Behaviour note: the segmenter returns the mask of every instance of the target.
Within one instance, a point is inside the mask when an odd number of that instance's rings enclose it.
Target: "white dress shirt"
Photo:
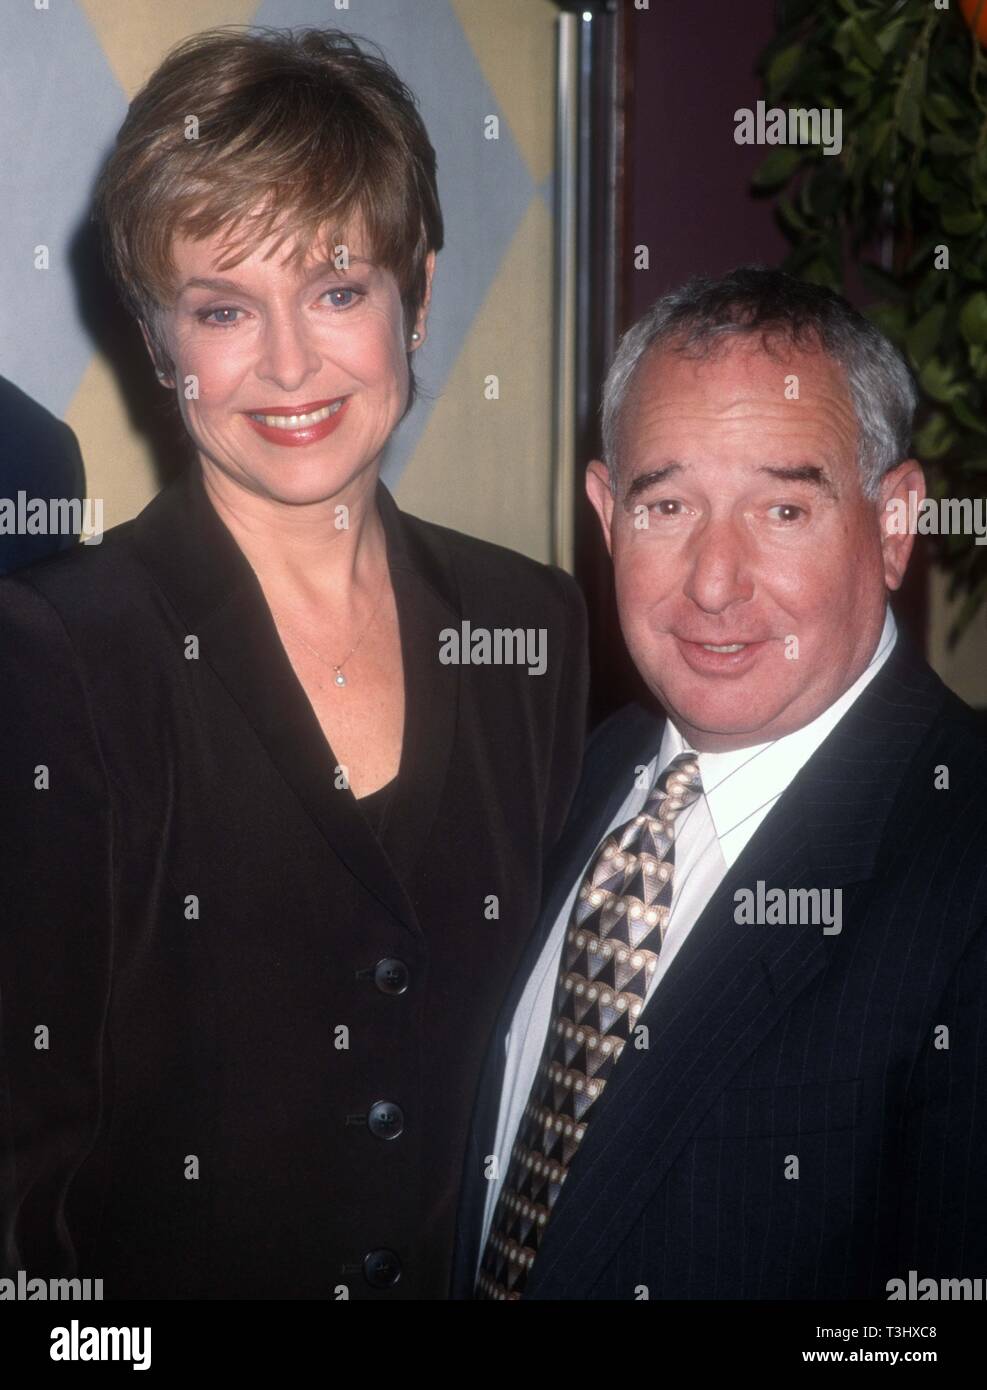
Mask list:
[[[709,899],[779,797],[885,663],[898,634],[891,610],[887,607],[883,630],[868,666],[852,686],[811,723],[773,742],[726,752],[698,752],[703,794],[680,814],[675,827],[675,865],[669,921],[647,996],[649,1000]],[[498,1158],[496,1178],[489,1179],[485,1210],[481,1256],[522,1114],[527,1103],[544,1046],[567,927],[578,890],[597,850],[598,845],[574,881],[517,1005],[505,1043],[506,1061],[494,1150]],[[691,749],[670,718],[665,724],[660,746],[644,773],[632,778],[628,794],[599,840],[641,812],[655,777],[680,753]]]

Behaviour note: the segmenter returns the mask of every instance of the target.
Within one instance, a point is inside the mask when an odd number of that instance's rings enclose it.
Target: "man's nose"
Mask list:
[[[264,326],[260,359],[257,370],[260,378],[270,382],[286,392],[296,391],[309,377],[318,372],[322,361],[309,330],[300,315],[284,312],[271,317]]]
[[[729,519],[715,521],[709,520],[693,540],[684,588],[685,593],[698,607],[711,614],[721,613],[735,603],[749,601],[754,593],[750,540],[736,523]]]

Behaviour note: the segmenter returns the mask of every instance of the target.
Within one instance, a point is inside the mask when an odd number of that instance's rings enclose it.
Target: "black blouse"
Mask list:
[[[378,839],[382,837],[383,829],[387,811],[397,783],[397,776],[377,790],[358,799],[357,803]]]

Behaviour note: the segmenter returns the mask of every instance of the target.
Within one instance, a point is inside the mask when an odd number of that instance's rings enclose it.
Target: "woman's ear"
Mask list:
[[[427,336],[427,323],[436,258],[436,252],[430,251],[426,257],[425,268],[426,284],[424,297],[415,320],[414,331],[417,335],[409,346],[409,351],[414,351],[423,345]]]

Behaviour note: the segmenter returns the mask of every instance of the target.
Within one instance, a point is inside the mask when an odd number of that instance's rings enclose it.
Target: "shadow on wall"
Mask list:
[[[79,316],[97,351],[104,355],[118,381],[130,427],[147,442],[158,483],[163,486],[181,472],[194,453],[173,392],[167,392],[158,384],[137,323],[123,307],[102,262],[98,231],[87,218],[71,238],[69,260],[75,285]]]

